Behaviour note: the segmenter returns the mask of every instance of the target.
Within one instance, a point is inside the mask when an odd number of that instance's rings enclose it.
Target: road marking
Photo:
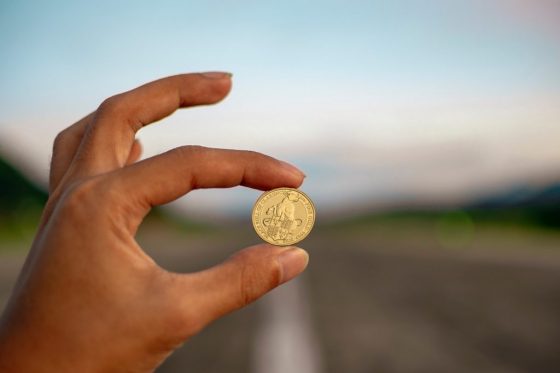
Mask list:
[[[301,277],[276,289],[261,300],[258,305],[258,310],[260,317],[260,322],[257,326],[257,332],[254,340],[252,362],[252,373],[284,373],[288,372],[301,373],[318,373],[322,372],[318,341],[313,332],[305,290],[304,278]]]

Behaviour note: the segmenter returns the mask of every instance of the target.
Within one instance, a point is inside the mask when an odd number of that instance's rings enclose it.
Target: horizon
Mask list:
[[[473,197],[457,200],[416,198],[412,196],[400,199],[381,201],[374,199],[356,202],[352,205],[338,206],[325,209],[321,205],[318,214],[319,225],[343,223],[356,218],[362,218],[392,216],[394,214],[413,214],[444,214],[456,212],[474,212],[515,209],[523,206],[531,208],[541,206],[543,202],[542,198],[543,192],[548,193],[552,188],[557,189],[560,185],[560,178],[548,178],[534,178],[512,184],[493,190],[486,190]],[[246,222],[255,201],[248,199],[237,205],[237,209],[232,210],[225,214],[211,210],[205,214],[189,214],[178,204],[172,203],[161,206],[169,217],[198,224],[212,223],[219,225]],[[29,168],[21,167],[10,158],[10,154],[2,153],[2,147],[0,147],[0,162],[5,162],[16,170],[24,179],[26,183],[30,183],[39,188],[47,196],[48,188],[30,177]],[[251,191],[257,199],[262,191]],[[545,201],[549,201],[550,197],[545,197]],[[241,190],[243,186],[236,189]],[[513,219],[519,223],[523,222]]]

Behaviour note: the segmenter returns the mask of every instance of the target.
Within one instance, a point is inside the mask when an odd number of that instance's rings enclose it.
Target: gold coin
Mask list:
[[[277,188],[264,193],[259,197],[254,206],[252,213],[252,218],[253,226],[257,234],[265,241],[273,245],[284,246],[292,245],[302,240],[310,233],[315,221],[315,208],[310,198],[305,194],[297,189],[289,188]]]

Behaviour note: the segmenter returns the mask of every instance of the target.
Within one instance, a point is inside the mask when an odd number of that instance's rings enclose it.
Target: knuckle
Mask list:
[[[89,179],[91,180],[82,181],[75,183],[68,188],[63,199],[63,203],[67,210],[78,211],[85,211],[87,210],[86,206],[90,206],[93,204],[98,204],[98,181],[94,179]]]
[[[263,154],[256,151],[250,150],[243,150],[242,153],[248,160],[255,161],[267,156],[265,156]]]
[[[53,143],[55,149],[61,146],[62,146],[66,139],[68,134],[67,129],[64,129],[56,135],[56,136]]]
[[[118,94],[110,97],[104,100],[99,106],[97,110],[98,114],[102,116],[117,116],[121,115],[124,110],[126,105],[123,99],[122,94]]]
[[[53,154],[56,154],[60,149],[64,149],[68,142],[68,140],[72,135],[72,134],[68,127],[57,134],[54,139],[53,144]]]
[[[124,188],[118,178],[105,177],[96,177],[80,181],[70,185],[66,190],[60,201],[62,213],[74,221],[78,223],[90,224],[90,221],[95,218],[102,218],[104,222],[113,227],[125,228],[132,232],[136,223],[136,218],[145,207],[139,205],[137,200],[123,193]]]
[[[209,149],[205,147],[198,145],[185,145],[187,146],[182,146],[175,149],[175,150],[180,158],[185,159],[190,159],[196,157],[200,157],[207,153]]]
[[[239,302],[239,307],[244,307],[253,302],[256,298],[254,288],[254,279],[252,276],[248,276],[245,269],[241,277],[240,291]]]
[[[108,211],[114,212],[122,208],[118,198],[118,187],[112,179],[107,177],[95,177],[82,180],[80,180],[68,186],[61,199],[61,203],[64,205],[64,209],[68,211],[72,211],[72,214],[78,214],[82,213],[88,215],[99,213],[105,213]]]
[[[102,127],[107,126],[113,128],[115,120],[126,125],[120,129],[131,130],[135,133],[144,125],[134,114],[134,112],[137,108],[138,104],[133,102],[129,99],[127,99],[127,93],[122,93],[110,97],[104,100],[99,106],[96,112],[98,119],[103,118],[110,120],[101,120],[95,121],[94,127]]]

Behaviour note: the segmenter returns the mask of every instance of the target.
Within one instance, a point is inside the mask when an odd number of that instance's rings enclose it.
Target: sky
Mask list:
[[[93,2],[0,0],[0,149],[40,183],[46,183],[52,141],[58,132],[93,110],[105,98],[162,76],[194,71],[223,70],[234,73],[231,96],[217,106],[183,110],[160,123],[142,129],[138,135],[148,157],[180,145],[195,144],[215,147],[258,150],[301,166],[308,176],[302,188],[315,201],[319,212],[329,213],[361,207],[374,208],[406,202],[462,201],[521,183],[537,183],[560,176],[560,2],[543,0],[305,1],[99,1]],[[259,192],[238,189],[231,191],[196,191],[170,207],[193,217],[210,218],[249,211]]]

